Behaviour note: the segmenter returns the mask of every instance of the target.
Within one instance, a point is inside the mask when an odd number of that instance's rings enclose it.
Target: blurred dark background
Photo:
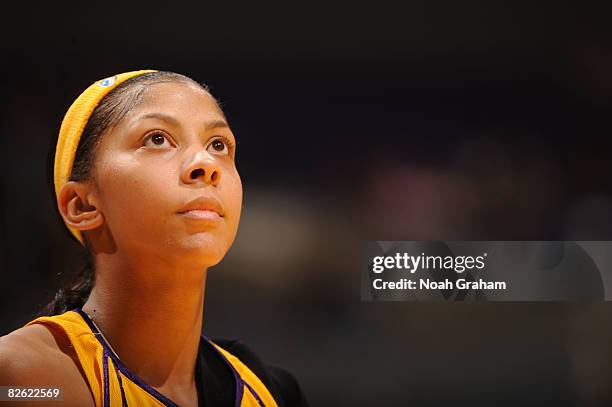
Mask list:
[[[237,241],[225,260],[209,275],[204,327],[207,336],[240,338],[264,359],[294,372],[313,406],[493,405],[608,405],[612,403],[612,306],[605,303],[371,303],[360,301],[359,247],[363,240],[612,240],[611,130],[612,96],[612,16],[608,4],[540,2],[446,2],[305,2],[88,4],[12,4],[3,11],[1,26],[0,207],[0,335],[24,325],[80,267],[78,248],[58,221],[46,179],[47,155],[68,105],[91,82],[122,71],[144,68],[173,70],[207,83],[223,105],[238,140],[238,163],[245,189],[243,216]]]

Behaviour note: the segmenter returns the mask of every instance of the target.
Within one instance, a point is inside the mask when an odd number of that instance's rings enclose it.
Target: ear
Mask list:
[[[92,187],[90,183],[86,183],[69,181],[61,188],[58,200],[58,207],[61,215],[67,225],[80,231],[92,230],[102,225],[104,221],[103,215],[98,207]]]

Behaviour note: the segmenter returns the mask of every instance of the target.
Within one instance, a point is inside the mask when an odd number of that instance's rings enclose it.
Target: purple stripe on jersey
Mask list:
[[[103,347],[103,365],[104,387],[104,397],[103,406],[106,407],[110,407],[109,383],[108,362],[108,356],[107,349]]]
[[[256,391],[245,381],[244,382],[244,383],[249,390],[256,399],[260,407],[265,407],[265,405]]]
[[[122,407],[128,407],[127,401],[126,398],[120,373],[115,363],[114,365],[115,371],[118,381],[121,393],[122,401]]]

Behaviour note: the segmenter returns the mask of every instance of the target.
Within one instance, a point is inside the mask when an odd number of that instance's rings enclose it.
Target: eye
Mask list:
[[[210,152],[224,154],[229,154],[229,151],[231,147],[230,142],[227,140],[217,138],[219,139],[214,139],[209,145],[207,149]]]
[[[162,147],[172,147],[172,143],[169,141],[169,137],[164,134],[165,133],[159,132],[153,132],[145,138],[143,145],[147,147],[159,148]]]

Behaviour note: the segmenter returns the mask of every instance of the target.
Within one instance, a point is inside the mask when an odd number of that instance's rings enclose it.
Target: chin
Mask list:
[[[217,264],[223,259],[229,248],[229,245],[224,242],[220,242],[218,238],[211,237],[210,235],[201,234],[199,235],[193,235],[179,243],[181,260],[187,260],[190,265],[199,264],[206,268],[211,267]]]

